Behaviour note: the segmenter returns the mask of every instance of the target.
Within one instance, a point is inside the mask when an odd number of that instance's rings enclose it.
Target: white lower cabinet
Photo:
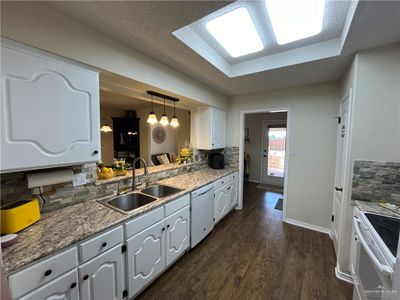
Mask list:
[[[79,300],[78,273],[76,268],[61,276],[56,279],[29,293],[18,299],[23,300]]]
[[[214,206],[214,222],[216,223],[220,221],[226,214],[228,210],[228,208],[229,194],[227,193],[226,186],[224,186],[215,191]]]
[[[136,295],[142,290],[165,269],[166,264],[165,245],[165,220],[162,220],[153,225],[130,238],[126,240],[127,250],[127,263],[128,267],[127,273],[128,295],[129,299]]]
[[[239,181],[235,180],[230,184],[230,187],[232,188],[228,189],[229,195],[228,206],[228,210],[230,210],[236,206],[238,202],[238,182]]]
[[[86,300],[96,300],[100,299],[117,300],[123,300],[123,291],[125,274],[124,273],[124,262],[123,255],[121,251],[121,244],[111,249],[96,257],[79,267],[80,289],[81,299]]]
[[[215,185],[218,187],[215,191],[214,200],[214,222],[216,223],[220,221],[224,217],[237,205],[238,201],[238,184],[237,173],[232,174],[234,175],[229,175],[217,181]],[[220,185],[225,184],[222,186]]]
[[[173,262],[183,254],[189,246],[190,242],[190,213],[189,206],[186,207],[174,213],[166,218],[166,267],[170,266]]]

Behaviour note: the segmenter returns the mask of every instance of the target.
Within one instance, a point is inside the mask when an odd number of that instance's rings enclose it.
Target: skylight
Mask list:
[[[252,53],[258,52],[264,48],[263,44],[251,18],[246,8],[241,7],[207,22],[206,24],[206,28],[228,53],[233,57],[238,57]]]
[[[270,18],[277,42],[280,45],[285,44],[302,39],[313,36],[321,32],[322,28],[325,4],[325,0],[265,0],[266,7]]]

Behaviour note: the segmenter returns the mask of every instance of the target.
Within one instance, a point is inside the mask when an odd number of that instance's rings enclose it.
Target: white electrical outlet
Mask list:
[[[83,185],[87,183],[86,174],[87,173],[76,173],[78,174],[74,174],[73,179],[73,185],[74,187]]]

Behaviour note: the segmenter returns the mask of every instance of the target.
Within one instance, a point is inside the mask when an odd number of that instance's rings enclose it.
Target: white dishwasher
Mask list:
[[[214,184],[209,184],[192,192],[191,195],[191,249],[195,246],[211,232],[214,226]]]

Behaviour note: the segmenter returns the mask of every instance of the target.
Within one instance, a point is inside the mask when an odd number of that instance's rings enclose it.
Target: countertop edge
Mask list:
[[[136,213],[125,214],[117,212],[111,208],[106,208],[121,215],[119,219],[91,232],[89,235],[83,235],[71,240],[66,244],[59,247],[55,246],[48,250],[32,256],[32,259],[26,259],[19,263],[15,263],[7,257],[8,248],[3,249],[2,257],[3,265],[3,270],[7,276],[11,275],[47,257],[63,251],[78,244],[79,243],[92,238],[97,235],[113,227],[116,227],[131,219],[135,218],[143,214],[178,198],[195,190],[213,182],[221,178],[229,175],[238,171],[238,168],[225,168],[226,172],[204,182],[197,186],[190,188],[171,196],[160,199],[148,205],[144,206],[136,211]],[[94,199],[83,203],[76,204],[73,206],[84,206],[82,205],[95,202],[102,206],[107,207],[102,204],[98,203],[98,199]],[[182,176],[201,171],[202,170],[197,170],[172,177],[168,179],[159,180],[160,184],[164,181],[175,177]]]

